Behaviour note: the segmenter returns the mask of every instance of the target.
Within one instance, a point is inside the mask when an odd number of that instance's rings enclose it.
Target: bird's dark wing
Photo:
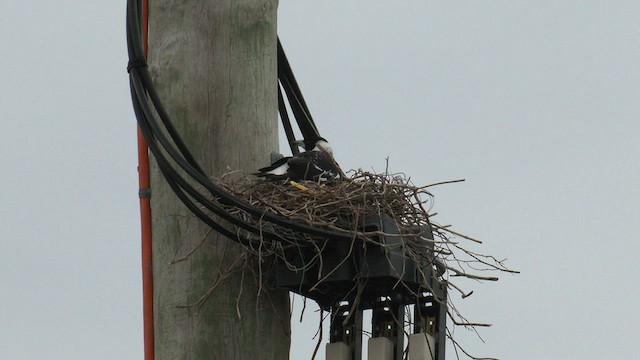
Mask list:
[[[329,154],[321,151],[309,151],[300,154],[290,159],[288,163],[290,167],[289,171],[292,180],[311,180],[315,181],[320,180],[327,180],[335,178],[339,176],[340,172],[337,168],[335,163]]]
[[[334,159],[328,154],[324,152],[320,152],[320,153],[314,161],[314,165],[322,172],[325,179],[335,178],[339,176],[341,172],[338,167]]]
[[[316,152],[304,152],[293,157],[288,161],[289,169],[289,178],[294,181],[303,180],[311,180],[323,172],[314,166],[315,154]]]

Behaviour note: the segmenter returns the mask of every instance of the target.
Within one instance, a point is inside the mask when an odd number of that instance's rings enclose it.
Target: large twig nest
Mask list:
[[[264,209],[264,213],[272,213],[300,223],[349,235],[354,239],[370,241],[381,232],[374,233],[363,231],[360,220],[365,216],[375,214],[385,214],[392,218],[403,241],[406,255],[420,264],[426,255],[437,260],[447,272],[443,277],[440,272],[438,278],[448,289],[458,291],[464,299],[474,291],[465,292],[459,284],[453,282],[453,276],[483,281],[496,281],[497,277],[486,274],[490,271],[518,273],[504,266],[504,260],[469,250],[469,246],[462,246],[462,240],[477,244],[481,242],[451,229],[449,225],[440,225],[429,220],[433,195],[426,189],[436,185],[458,182],[463,180],[449,181],[416,187],[404,174],[375,173],[360,171],[349,171],[350,176],[340,181],[318,183],[309,181],[297,182],[286,181],[280,182],[253,181],[245,177],[226,176],[219,180],[220,185],[233,195],[256,207]],[[268,241],[258,235],[235,229],[240,234],[260,244],[259,248],[251,247],[246,250],[262,257],[266,255],[274,255],[286,261],[286,249],[293,247],[304,247],[320,239],[279,226],[254,217],[235,207],[226,207],[229,212],[253,225],[287,239],[296,240],[289,243]],[[448,313],[454,324],[473,328],[477,326],[488,326],[488,324],[468,322],[451,301],[452,290],[447,297]],[[430,226],[433,230],[434,240],[411,229]],[[431,267],[424,271],[433,271]]]

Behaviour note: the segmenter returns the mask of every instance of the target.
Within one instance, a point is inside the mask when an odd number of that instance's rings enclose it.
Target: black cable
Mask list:
[[[130,57],[128,69],[130,73],[132,63],[140,62],[144,63],[146,69],[146,61],[142,47],[141,28],[139,22],[140,16],[139,12],[140,4],[139,0],[129,1],[131,13],[128,16],[127,28],[128,40],[128,46]],[[186,160],[198,171],[204,175],[204,172],[188,150],[186,146],[179,136],[172,123],[169,119],[169,115],[164,108],[154,86],[145,86],[145,90],[151,99],[157,112],[161,119],[167,131]],[[147,69],[139,72],[142,79],[142,84],[152,84],[152,80]],[[137,29],[137,31],[130,31],[133,29]],[[132,59],[131,53],[134,55]]]
[[[279,217],[266,213],[262,210],[254,207],[234,197],[215,184],[205,175],[186,161],[176,149],[172,148],[171,143],[155,120],[152,112],[144,100],[146,97],[138,97],[138,99],[146,119],[154,135],[154,139],[159,142],[163,149],[172,159],[175,163],[179,166],[194,180],[206,189],[214,196],[219,198],[220,203],[230,206],[233,206],[245,211],[257,218],[263,218],[263,219],[294,230],[301,231],[313,234],[318,231],[329,232],[321,229],[311,228],[313,230],[308,232],[307,226],[302,224],[292,222],[284,217],[286,225],[277,223]],[[216,214],[240,226],[244,226],[251,231],[250,225],[246,224],[238,223],[229,215],[221,211]],[[142,93],[142,85],[140,81],[134,77],[133,81],[134,89],[138,94]],[[164,157],[164,154],[157,148],[150,145],[150,148],[156,157]],[[137,69],[143,73],[148,71],[145,69]],[[256,227],[253,231],[257,233],[259,231]],[[277,221],[270,221],[274,216]],[[197,193],[197,190],[193,189],[193,193]]]
[[[287,57],[280,39],[278,37],[277,45],[278,67],[278,77],[281,82],[286,82],[291,91],[289,91],[294,97],[295,101],[294,105],[302,110],[302,120],[306,121],[305,128],[313,128],[309,135],[319,135],[319,133],[301,91]]]
[[[158,128],[154,129],[153,122],[148,121],[150,112],[146,103],[140,101],[140,97],[134,98],[134,112],[144,121],[139,121],[141,131],[146,138],[155,140],[148,143],[150,149],[155,156],[159,166],[165,178],[170,182],[176,185],[171,187],[180,198],[189,208],[193,208],[190,203],[192,201],[180,196],[186,194],[207,209],[232,224],[255,234],[259,234],[263,237],[272,240],[282,241],[287,240],[280,236],[255,226],[231,215],[225,209],[209,199],[198,191],[173,168],[165,155],[156,142],[160,142],[160,146],[169,142]],[[165,148],[165,151],[175,160],[180,160],[171,148]],[[131,80],[133,88],[139,93],[140,85],[135,78]],[[207,223],[216,221],[209,217]],[[177,186],[180,192],[176,191]]]
[[[222,207],[211,201],[185,179],[170,165],[172,161],[185,172],[189,178],[199,184],[223,205],[235,207],[258,219],[299,232],[331,239],[350,239],[348,235],[314,227],[292,221],[284,217],[268,213],[237,198],[227,192],[209,179],[185,145],[169,118],[153,85],[142,49],[139,15],[140,4],[139,0],[128,0],[127,11],[127,43],[129,54],[129,63],[128,68],[135,113],[141,128],[144,128],[143,135],[149,144],[149,148],[157,159],[161,159],[163,174],[181,201],[203,221],[233,240],[245,243],[248,241],[227,230],[214,219],[202,211],[194,201],[229,222],[252,233],[274,240],[287,241],[281,237],[268,232],[230,214]],[[290,66],[283,66],[285,75],[281,79],[285,92],[289,89],[288,97],[293,97],[296,103],[291,105],[295,112],[307,114],[308,122],[301,131],[306,140],[308,136],[319,136],[294,78],[290,78]],[[149,103],[149,99],[161,121],[157,121]],[[299,126],[305,121],[298,121]]]
[[[278,67],[278,77],[286,95],[299,128],[303,136],[306,150],[311,150],[320,136],[298,84],[296,80],[285,52],[280,40],[278,39],[277,47]]]
[[[278,85],[278,102],[279,112],[285,133],[287,137],[290,148],[294,156],[300,153],[299,149],[289,118],[288,113],[280,85]]]
[[[246,245],[250,243],[250,241],[240,237],[220,225],[199,209],[196,204],[191,201],[184,193],[182,189],[178,186],[169,172],[170,166],[169,168],[161,155],[156,157],[160,169],[167,182],[179,199],[185,204],[188,209],[194,213],[197,217],[220,233],[228,238]],[[136,93],[132,92],[132,99],[134,111],[138,119],[144,117]],[[140,128],[146,139],[152,139],[153,137],[149,130],[148,125],[143,121],[139,121]],[[154,141],[148,142],[150,148],[156,146]],[[135,85],[131,84],[132,88]]]

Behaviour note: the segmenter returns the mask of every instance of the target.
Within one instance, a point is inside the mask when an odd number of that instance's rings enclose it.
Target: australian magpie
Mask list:
[[[326,139],[320,137],[314,140],[309,141],[305,141],[305,151],[294,156],[281,158],[269,166],[259,169],[255,175],[270,181],[284,180],[287,179],[295,181],[303,180],[324,181],[335,179],[339,177],[341,172],[333,157],[332,149]]]

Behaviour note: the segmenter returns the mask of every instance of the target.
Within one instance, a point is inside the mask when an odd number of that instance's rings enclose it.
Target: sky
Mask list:
[[[383,170],[388,156],[390,171],[405,172],[418,185],[463,178],[467,181],[433,188],[438,220],[485,242],[475,249],[502,258],[521,275],[502,275],[497,283],[467,283],[471,297],[454,301],[471,320],[494,324],[480,332],[484,342],[471,332],[458,328],[456,336],[472,354],[507,359],[635,359],[640,275],[634,263],[640,251],[639,165],[640,109],[640,4],[636,1],[449,1],[280,0],[279,34],[320,131],[330,142],[341,167]],[[0,3],[0,107],[3,129],[0,133],[0,235],[0,359],[142,359],[141,287],[135,120],[129,98],[124,22],[125,2],[85,1],[41,1],[36,4],[12,0]],[[310,359],[317,316],[309,315],[301,325],[295,319],[291,359]]]

